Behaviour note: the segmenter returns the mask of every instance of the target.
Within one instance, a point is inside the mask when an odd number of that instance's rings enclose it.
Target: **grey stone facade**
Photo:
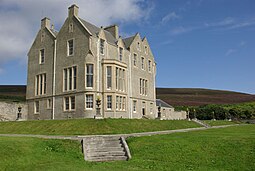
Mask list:
[[[96,113],[96,100],[98,97],[101,101],[101,113],[104,118],[141,118],[145,115],[149,115],[153,118],[157,116],[156,112],[155,86],[156,66],[153,54],[146,38],[141,38],[139,34],[124,39],[119,36],[119,30],[117,25],[101,28],[95,26],[78,17],[78,12],[79,8],[75,5],[71,5],[68,9],[68,16],[60,30],[56,32],[50,24],[50,19],[46,18],[42,19],[41,23],[41,27],[28,54],[27,102],[28,104],[28,119],[55,119],[78,118],[93,118]]]

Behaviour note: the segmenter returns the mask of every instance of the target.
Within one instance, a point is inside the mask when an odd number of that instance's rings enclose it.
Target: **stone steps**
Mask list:
[[[211,127],[211,126],[200,120],[196,119],[192,119],[193,121],[207,128]]]
[[[124,138],[121,137],[111,136],[92,137],[94,136],[90,137],[87,137],[83,138],[83,142],[82,143],[83,145],[84,159],[88,161],[93,161],[100,162],[104,161],[123,160],[127,160],[131,158],[131,156],[127,145]]]
[[[93,157],[88,159],[88,161],[99,162],[111,161],[122,160],[128,160],[127,156],[104,156],[102,157]]]

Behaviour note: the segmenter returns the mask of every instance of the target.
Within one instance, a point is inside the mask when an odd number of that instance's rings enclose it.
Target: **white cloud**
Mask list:
[[[229,17],[227,18],[226,18],[220,21],[213,23],[205,23],[205,26],[208,27],[214,27],[225,26],[233,24],[235,21],[235,19],[230,17]]]
[[[236,52],[236,49],[228,49],[225,54],[225,56],[228,56]]]
[[[170,34],[173,35],[178,35],[190,32],[201,28],[199,27],[187,27],[179,26],[181,27],[176,27],[170,30]]]
[[[161,21],[161,24],[165,24],[170,21],[173,20],[178,19],[181,17],[174,12],[172,12],[168,14],[163,17]]]
[[[50,18],[52,23],[59,29],[67,16],[68,12],[68,7],[74,2],[70,0],[66,1],[58,0],[46,0],[42,1],[28,0],[24,1],[16,0],[1,0],[0,7],[0,31],[1,35],[0,44],[0,63],[2,64],[11,60],[27,61],[26,55],[31,45],[34,38],[40,27],[40,20],[46,16]],[[150,14],[152,7],[144,0],[76,0],[75,3],[80,7],[79,14],[80,17],[99,26],[103,25],[107,25],[115,23],[125,23],[136,22],[138,23],[147,19]]]

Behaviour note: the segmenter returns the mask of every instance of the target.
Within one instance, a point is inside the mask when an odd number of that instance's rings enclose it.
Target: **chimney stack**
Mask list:
[[[79,7],[76,5],[74,4],[68,8],[68,16],[70,17],[74,16],[78,17]]]
[[[112,34],[115,38],[116,39],[118,40],[119,36],[119,27],[116,25],[112,25],[110,26],[109,26],[105,28],[104,29]]]
[[[42,19],[41,22],[41,29],[46,28],[50,29],[50,19],[46,17]]]

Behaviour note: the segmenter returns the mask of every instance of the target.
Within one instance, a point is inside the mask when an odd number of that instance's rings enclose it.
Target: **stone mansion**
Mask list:
[[[28,102],[28,119],[56,119],[79,118],[94,118],[96,114],[96,102],[98,98],[101,101],[100,110],[101,115],[105,118],[141,118],[145,115],[154,119],[157,115],[155,89],[156,64],[150,47],[146,38],[141,38],[138,33],[133,36],[126,38],[119,37],[118,25],[114,25],[106,27],[98,27],[80,18],[78,14],[79,7],[73,4],[68,10],[68,16],[60,30],[56,31],[50,23],[50,19],[46,18],[41,20],[41,27],[28,53],[27,104]]]

